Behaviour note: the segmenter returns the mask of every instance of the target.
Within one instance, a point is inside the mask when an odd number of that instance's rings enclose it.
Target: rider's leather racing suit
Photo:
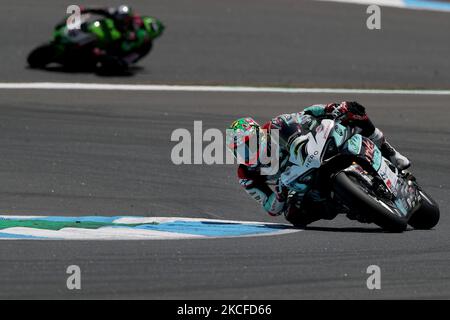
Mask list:
[[[337,214],[327,206],[325,200],[309,185],[303,184],[303,192],[297,192],[297,197],[301,202],[297,202],[295,208],[290,208],[286,203],[288,192],[279,181],[279,176],[283,172],[289,156],[285,146],[284,151],[280,138],[280,148],[279,169],[277,174],[271,176],[261,174],[262,165],[248,166],[240,164],[238,170],[239,183],[249,195],[259,202],[270,215],[277,216],[284,213],[287,220],[295,225],[303,226],[320,219],[333,219]],[[401,155],[387,143],[382,132],[375,127],[365,112],[365,108],[356,102],[343,102],[339,104],[335,103],[324,105],[315,105],[308,107],[301,112],[290,114],[283,114],[276,117],[262,126],[270,136],[270,129],[278,129],[281,137],[283,131],[295,131],[296,127],[301,127],[303,123],[308,122],[313,117],[321,117],[325,116],[333,118],[339,117],[344,123],[359,128],[361,135],[367,137],[377,145],[384,156],[392,159],[400,167],[406,168],[409,164],[409,160]],[[274,191],[269,185],[275,185]]]
[[[107,49],[109,53],[123,60],[127,64],[129,64],[136,61],[150,51],[152,45],[151,40],[143,28],[143,23],[141,17],[137,15],[130,14],[125,22],[122,16],[117,13],[117,8],[85,8],[81,8],[81,13],[84,14],[89,13],[103,16],[114,21],[113,25],[105,24],[105,21],[100,21],[102,28],[110,42]]]

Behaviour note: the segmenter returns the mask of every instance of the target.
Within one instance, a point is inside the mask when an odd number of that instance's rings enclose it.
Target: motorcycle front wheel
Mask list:
[[[439,221],[440,217],[440,212],[439,207],[435,201],[427,194],[421,190],[419,192],[422,198],[420,206],[417,211],[415,211],[411,217],[408,222],[409,225],[416,229],[427,230],[431,229],[436,226]]]
[[[372,221],[384,230],[391,232],[402,232],[406,230],[407,226],[407,221],[393,205],[387,201],[379,198],[367,189],[363,182],[355,178],[348,176],[346,172],[340,172],[334,177],[333,186],[333,191],[344,203],[349,208],[355,209],[368,217]]]

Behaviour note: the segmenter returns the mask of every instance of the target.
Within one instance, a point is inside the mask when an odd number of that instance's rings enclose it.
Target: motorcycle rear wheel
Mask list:
[[[406,230],[407,226],[407,222],[405,218],[401,216],[398,212],[386,203],[365,191],[358,181],[349,178],[346,172],[341,172],[334,177],[333,188],[334,191],[344,203],[344,204],[350,208],[354,208],[369,217],[371,221],[372,221],[384,230],[391,232],[402,232]]]
[[[32,68],[44,68],[49,64],[53,62],[56,56],[56,50],[55,46],[50,43],[49,44],[45,44],[40,46],[36,48],[29,54],[27,59],[28,65]]]

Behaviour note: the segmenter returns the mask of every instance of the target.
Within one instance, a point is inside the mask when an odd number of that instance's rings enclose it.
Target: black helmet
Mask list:
[[[133,13],[131,7],[126,5],[120,5],[117,9],[116,14],[120,16],[132,16]]]
[[[121,5],[116,9],[115,14],[115,20],[119,22],[118,28],[121,29],[127,29],[131,27],[133,22],[133,12],[130,6],[125,5]]]

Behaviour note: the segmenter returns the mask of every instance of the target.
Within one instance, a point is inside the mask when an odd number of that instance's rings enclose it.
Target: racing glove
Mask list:
[[[359,121],[364,121],[368,119],[365,109],[362,105],[355,101],[351,102],[344,101],[340,104],[330,104],[326,105],[325,110],[326,113],[331,114],[335,118],[337,118],[345,116],[346,120],[350,121],[354,120]]]

